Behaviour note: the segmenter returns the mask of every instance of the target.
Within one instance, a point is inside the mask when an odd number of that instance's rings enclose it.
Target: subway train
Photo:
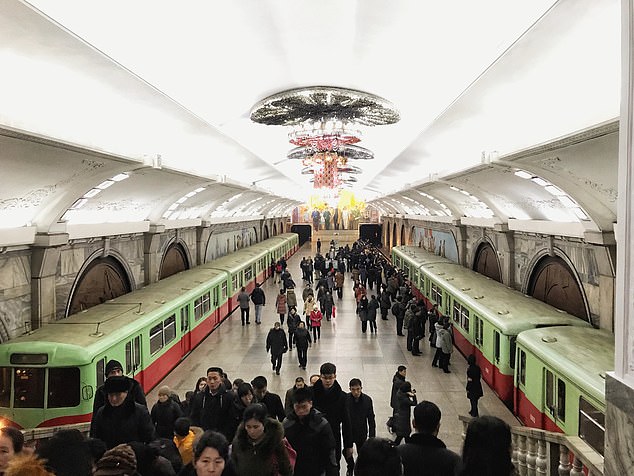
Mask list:
[[[465,356],[474,354],[482,370],[482,378],[526,426],[581,436],[596,450],[603,454],[605,402],[605,373],[614,369],[614,338],[610,333],[594,328],[584,321],[449,260],[414,246],[399,246],[392,249],[391,256],[393,264],[401,270],[417,296],[423,299],[429,309],[436,305],[439,313],[449,318],[452,324],[455,347]]]
[[[299,247],[298,234],[290,233],[279,235],[116,298],[38,329],[0,345],[0,426],[12,426],[23,429],[77,423],[90,421],[95,390],[104,380],[104,371],[107,361],[115,359],[123,363],[125,374],[138,380],[146,391],[154,387],[197,345],[236,308],[236,295],[243,285],[249,291],[267,277],[272,260],[291,256]]]

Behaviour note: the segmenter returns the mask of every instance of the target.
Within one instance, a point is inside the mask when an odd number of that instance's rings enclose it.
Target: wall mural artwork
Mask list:
[[[208,242],[205,257],[205,262],[216,259],[243,248],[250,246],[256,242],[256,232],[254,228],[250,227],[211,235]]]
[[[439,231],[423,227],[414,227],[412,239],[412,243],[425,249],[425,250],[459,263],[457,245],[454,235],[450,232]]]

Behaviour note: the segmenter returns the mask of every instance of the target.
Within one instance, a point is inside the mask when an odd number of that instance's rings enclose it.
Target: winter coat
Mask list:
[[[411,408],[417,405],[417,399],[415,395],[411,397],[406,393],[399,390],[396,396],[396,402],[397,406],[394,418],[394,431],[397,436],[409,436],[411,432]]]
[[[183,437],[176,435],[172,438],[178,450],[184,465],[190,463],[193,459],[193,448],[194,442],[197,437],[197,433],[190,428],[188,435]],[[202,433],[202,429],[199,429],[201,433]]]
[[[372,438],[376,436],[376,424],[372,398],[362,392],[359,399],[355,399],[350,392],[346,396],[346,404],[348,412],[350,416],[351,425],[352,441],[357,442],[363,441],[368,437]]]
[[[311,294],[304,302],[304,314],[305,316],[309,316],[315,305],[315,301],[313,296]]]
[[[390,404],[391,408],[396,410],[397,406],[396,395],[400,388],[406,380],[405,377],[396,372],[393,377],[391,393]]]
[[[391,298],[389,293],[385,290],[384,289],[381,293],[380,298],[380,308],[383,309],[389,309],[391,306]]]
[[[302,294],[302,300],[305,302],[310,294],[310,296],[314,296],[314,294],[313,289],[309,286],[307,286],[303,289]]]
[[[287,293],[287,305],[290,309],[291,306],[297,307],[297,299],[295,294],[294,289],[288,289],[286,295]]]
[[[313,310],[310,314],[310,319],[311,327],[320,327],[323,316],[320,310],[318,309],[313,309]]]
[[[301,321],[301,317],[300,316],[296,311],[293,315],[290,311],[287,317],[287,325],[289,334],[297,329],[298,326]]]
[[[264,424],[264,434],[261,440],[254,443],[250,440],[243,424],[239,426],[231,448],[231,458],[239,474],[253,476],[291,476],[293,472],[287,450],[283,442],[284,430],[280,422],[268,417]],[[273,460],[276,460],[277,472],[273,466]]]
[[[150,415],[146,407],[137,403],[130,399],[126,399],[123,404],[117,407],[113,407],[108,403],[99,409],[91,422],[90,435],[91,437],[100,439],[106,443],[107,448],[112,448],[122,443],[128,443],[132,441],[136,441],[148,443],[155,438],[154,426],[151,420]]]
[[[155,426],[157,437],[173,439],[174,422],[179,418],[183,416],[182,411],[179,404],[169,398],[166,402],[162,402],[158,401],[152,408],[150,415]]]
[[[277,330],[274,326],[269,332],[267,336],[266,343],[266,347],[267,353],[270,349],[272,355],[279,355],[284,353],[288,350],[288,346],[287,337],[285,331],[281,327]]]
[[[438,340],[443,353],[447,354],[451,354],[453,350],[452,340],[450,331],[446,329],[442,328],[438,333]]]
[[[256,286],[251,293],[251,300],[254,304],[255,305],[265,305],[266,299],[265,293],[264,292],[261,288],[261,287]]]
[[[312,386],[313,394],[313,406],[322,413],[329,423],[336,440],[339,441],[341,435],[343,435],[343,440],[344,448],[351,448],[353,444],[351,426],[350,416],[346,402],[347,394],[341,388],[336,380],[330,389],[326,390],[321,380],[319,380]]]
[[[368,301],[366,296],[364,295],[359,301],[357,307],[357,314],[358,314],[361,321],[367,321],[368,317]]]
[[[233,398],[230,409],[230,431],[228,431],[227,436],[228,441],[232,441],[240,424],[241,424],[243,420],[243,416],[246,406],[240,397],[236,393]]]
[[[207,386],[205,390],[198,393],[193,397],[191,405],[191,420],[194,425],[199,426],[205,430],[213,430],[223,433],[226,437],[230,436],[232,430],[231,419],[231,407],[234,395],[227,391],[223,384],[214,395]]]
[[[309,331],[305,328],[297,328],[294,333],[295,337],[295,343],[297,348],[307,349],[309,345],[312,341]]]
[[[276,305],[277,313],[280,314],[286,314],[287,310],[287,298],[286,294],[278,294],[276,298]]]
[[[479,398],[483,396],[483,391],[481,383],[481,370],[479,366],[474,364],[469,366],[467,370],[467,382],[466,386],[467,396],[468,399],[475,399]]]
[[[444,443],[434,435],[423,433],[415,433],[406,439],[405,444],[397,447],[403,464],[404,476],[418,476],[421,472],[421,468],[425,468],[425,474],[431,476],[455,476],[460,471],[462,464],[460,456],[448,449]]]
[[[322,476],[325,471],[326,476],[338,476],[339,472],[335,458],[336,444],[330,425],[321,413],[312,408],[307,416],[300,420],[294,412],[290,413],[283,423],[286,438],[297,453],[294,474],[298,476]]]
[[[334,280],[335,278],[335,287],[338,288],[343,288],[345,280],[345,276],[344,276],[343,272],[339,271],[335,274]]]
[[[368,321],[372,321],[376,320],[377,312],[378,307],[379,309],[379,302],[375,299],[371,299],[368,303]]]
[[[325,293],[320,300],[320,304],[326,311],[331,310],[334,303],[332,294],[328,293]]]
[[[276,394],[267,391],[263,397],[259,399],[255,403],[263,403],[267,410],[267,416],[275,419],[275,418],[281,422],[285,419],[286,415],[280,396]]]
[[[241,309],[248,309],[249,307],[249,296],[245,291],[241,291],[238,295],[236,299]]]

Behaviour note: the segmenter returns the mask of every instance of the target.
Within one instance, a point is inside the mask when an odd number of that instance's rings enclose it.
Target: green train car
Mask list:
[[[614,370],[615,347],[613,334],[603,330],[580,328],[559,328],[555,327],[523,331],[517,340],[514,412],[527,426],[579,436],[603,456],[605,427],[605,373]]]
[[[251,286],[266,279],[271,260],[294,253],[298,247],[298,235],[285,233],[203,265],[171,276],[160,281],[50,324],[0,345],[0,425],[27,428],[85,422],[90,421],[94,391],[103,383],[105,365],[108,360],[115,359],[123,363],[125,374],[138,380],[144,389],[149,390],[161,380],[235,308],[234,294],[243,286]]]

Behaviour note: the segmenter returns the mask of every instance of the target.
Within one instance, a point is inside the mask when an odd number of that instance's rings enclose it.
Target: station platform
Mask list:
[[[394,316],[390,315],[387,321],[377,318],[378,334],[362,333],[360,323],[355,313],[356,306],[352,290],[352,280],[347,272],[342,300],[335,299],[337,310],[336,319],[322,322],[321,339],[308,350],[308,363],[306,372],[299,368],[295,349],[285,354],[280,376],[272,372],[269,354],[265,351],[265,341],[268,331],[279,318],[275,306],[275,298],[280,288],[269,279],[263,285],[267,300],[263,313],[262,325],[255,325],[253,306],[250,326],[241,326],[239,309],[235,311],[146,397],[150,408],[158,399],[157,389],[162,385],[168,385],[183,399],[186,391],[193,390],[198,377],[205,376],[207,367],[221,366],[231,379],[241,378],[248,382],[260,374],[267,378],[269,391],[280,395],[283,401],[286,390],[292,387],[297,376],[303,376],[307,382],[311,374],[318,374],[320,365],[325,362],[333,362],[337,367],[337,380],[344,391],[348,391],[348,384],[351,378],[360,378],[363,384],[363,391],[373,399],[377,425],[377,436],[392,438],[385,424],[392,411],[389,405],[392,379],[399,365],[407,366],[407,379],[417,391],[418,401],[431,400],[441,408],[442,416],[439,436],[451,450],[461,454],[463,425],[457,417],[467,415],[470,407],[465,390],[467,365],[463,356],[455,350],[451,358],[451,373],[446,374],[430,365],[435,349],[429,347],[427,338],[421,341],[422,356],[413,356],[406,349],[405,338],[396,335]],[[521,424],[483,381],[484,396],[479,403],[480,415],[496,415],[515,427]],[[302,257],[314,255],[316,248],[316,237],[311,242],[305,243],[288,262],[290,272],[298,286],[298,311],[302,312],[301,293],[303,287],[299,265]]]

